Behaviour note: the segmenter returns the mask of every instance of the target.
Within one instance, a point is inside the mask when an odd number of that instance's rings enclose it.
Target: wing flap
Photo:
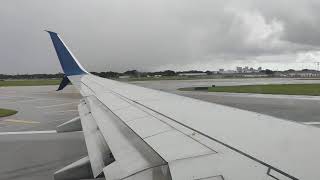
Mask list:
[[[84,134],[86,146],[87,148],[91,166],[93,174],[95,178],[99,176],[103,171],[104,167],[110,164],[114,161],[114,159],[111,153],[110,149],[102,135],[98,127],[89,110],[86,105],[83,102],[79,104],[78,108],[80,116]]]
[[[107,142],[116,161],[110,165],[109,169],[116,165],[114,164],[119,164],[120,170],[119,169],[122,178],[133,174],[146,169],[166,164],[166,163],[158,154],[158,153],[151,148],[133,131],[129,128],[116,116],[94,97],[92,96],[86,98],[90,107],[93,118],[96,120],[98,126]]]

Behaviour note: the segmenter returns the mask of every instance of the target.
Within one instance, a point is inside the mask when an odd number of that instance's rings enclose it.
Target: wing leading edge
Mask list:
[[[146,180],[150,179],[157,180],[178,179],[189,180],[205,179],[216,180],[237,180],[241,179],[252,180],[262,179],[269,180],[295,180],[299,179],[316,180],[320,175],[317,166],[320,161],[320,156],[317,155],[320,150],[319,144],[311,141],[320,137],[320,133],[318,128],[303,125],[264,115],[175,95],[102,78],[87,73],[75,58],[56,33],[49,32],[62,67],[66,75],[79,90],[83,97],[79,107],[79,111],[89,155],[92,171],[95,177],[104,175],[107,179],[137,179]]]

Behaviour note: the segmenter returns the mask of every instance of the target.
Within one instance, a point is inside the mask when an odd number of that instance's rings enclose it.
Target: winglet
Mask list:
[[[64,72],[66,76],[79,75],[84,74],[88,74],[88,73],[81,65],[77,60],[70,50],[68,48],[61,39],[57,33],[50,31],[45,30],[48,32],[50,36],[55,49],[61,65]]]
[[[65,88],[70,82],[70,81],[66,75],[64,75],[62,80],[57,90],[55,91],[59,91]]]

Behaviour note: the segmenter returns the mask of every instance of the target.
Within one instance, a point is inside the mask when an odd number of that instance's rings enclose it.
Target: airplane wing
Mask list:
[[[269,180],[319,180],[320,172],[318,167],[320,160],[320,146],[317,142],[320,138],[320,132],[318,128],[276,118],[269,116],[180,96],[95,76],[87,72],[80,64],[61,39],[57,33],[49,32],[65,75],[64,81],[70,80],[79,91],[83,97],[78,107],[80,117],[63,124],[58,128],[58,132],[67,132],[77,130],[83,130],[88,156],[63,168],[55,173],[55,179],[74,179],[103,177],[108,180],[120,179],[129,180]]]

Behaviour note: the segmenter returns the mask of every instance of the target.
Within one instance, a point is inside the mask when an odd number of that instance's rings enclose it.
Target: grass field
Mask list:
[[[220,92],[241,93],[247,93],[268,94],[274,94],[295,95],[302,95],[319,96],[320,94],[320,84],[272,84],[268,85],[252,85],[230,86],[225,86],[209,87],[205,90],[204,87],[197,89],[203,91],[203,90],[211,92]],[[193,90],[197,90],[196,88],[183,88],[179,90],[183,90],[188,91]]]
[[[13,110],[5,109],[1,109],[0,107],[0,117],[4,117],[12,115],[17,113],[17,111]]]
[[[59,79],[39,79],[37,80],[8,80],[0,81],[0,87],[3,86],[35,86],[52,85],[57,85],[59,84],[61,80]]]

